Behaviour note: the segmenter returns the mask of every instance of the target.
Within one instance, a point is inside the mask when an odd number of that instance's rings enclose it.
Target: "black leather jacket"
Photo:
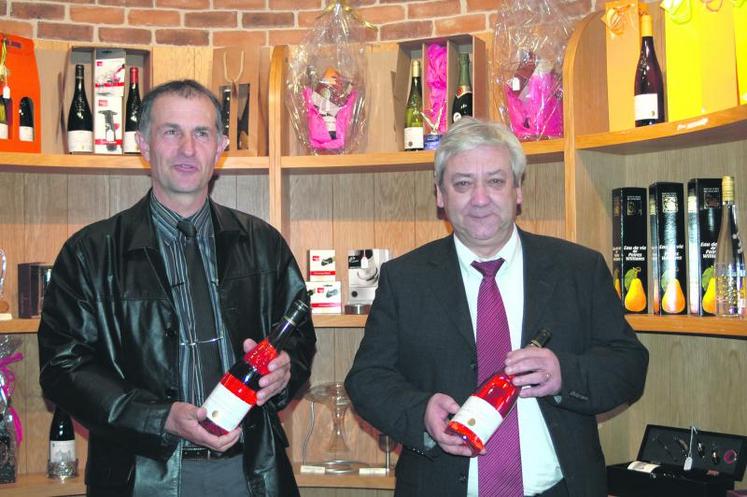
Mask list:
[[[163,430],[171,404],[179,398],[178,349],[178,322],[150,214],[148,195],[128,210],[84,228],[66,242],[55,262],[51,282],[46,291],[39,333],[40,381],[45,396],[68,412],[90,431],[86,478],[89,496],[144,496],[179,497],[180,441]],[[210,202],[215,233],[221,311],[236,357],[241,356],[243,339],[262,340],[296,296],[305,292],[304,281],[290,250],[278,231],[257,218]],[[282,497],[299,495],[286,452],[287,440],[276,413],[287,405],[291,397],[308,380],[316,339],[310,318],[285,344],[292,361],[292,375],[288,388],[261,408],[252,409],[243,424],[245,474],[252,496]]]

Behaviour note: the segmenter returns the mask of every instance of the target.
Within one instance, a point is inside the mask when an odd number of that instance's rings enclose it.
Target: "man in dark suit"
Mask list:
[[[595,415],[636,400],[642,394],[649,356],[626,321],[604,260],[599,253],[562,240],[523,232],[514,224],[522,198],[521,181],[527,162],[518,139],[503,127],[464,117],[448,130],[434,158],[437,205],[443,208],[454,229],[453,235],[428,244],[383,265],[378,290],[366,326],[365,334],[345,384],[357,412],[375,427],[403,443],[404,449],[396,467],[396,497],[505,497],[509,495],[593,497],[606,496],[605,465],[597,430]],[[474,457],[462,438],[446,432],[448,421],[477,386],[479,365],[476,343],[478,296],[484,276],[471,264],[496,259],[504,260],[494,277],[502,297],[503,319],[509,331],[512,351],[498,359],[521,391],[518,403],[480,455]],[[510,417],[515,415],[518,475],[506,476],[504,463],[497,471],[485,461],[504,449],[500,439]],[[541,327],[553,334],[546,348],[523,348]],[[489,490],[488,481],[502,479],[518,490]]]
[[[153,89],[143,100],[137,138],[143,157],[151,166],[152,190],[133,207],[82,229],[66,242],[57,259],[45,297],[39,332],[40,380],[44,395],[90,430],[85,481],[89,497],[199,497],[210,495],[225,497],[297,497],[299,493],[286,452],[287,440],[277,414],[308,379],[316,337],[310,319],[287,339],[285,350],[268,363],[269,372],[260,379],[256,403],[239,427],[230,430],[241,418],[225,423],[223,432],[202,427],[208,413],[202,405],[229,366],[266,336],[299,294],[305,299],[305,284],[289,247],[276,230],[258,218],[211,202],[208,186],[228,138],[223,136],[219,102],[206,88],[192,80],[168,82]],[[243,403],[226,388],[220,390],[231,414]],[[211,408],[212,428],[220,423]]]

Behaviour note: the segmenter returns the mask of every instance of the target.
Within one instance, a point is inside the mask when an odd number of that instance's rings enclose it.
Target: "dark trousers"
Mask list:
[[[180,497],[204,497],[213,495],[223,497],[250,497],[242,466],[243,460],[240,454],[233,457],[206,459],[182,459]]]

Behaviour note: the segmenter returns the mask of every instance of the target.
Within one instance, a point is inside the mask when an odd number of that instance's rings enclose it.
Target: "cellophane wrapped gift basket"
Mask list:
[[[374,27],[362,20],[344,0],[337,0],[328,5],[304,41],[290,50],[286,82],[287,96],[286,102],[291,122],[301,143],[313,154],[336,154],[347,153],[355,149],[364,138],[366,126],[366,90],[365,83],[366,69],[365,48],[366,30]]]
[[[590,12],[591,4],[586,1],[519,0],[499,3],[495,29],[492,60],[493,64],[494,99],[503,122],[523,141],[563,137],[563,101],[562,70],[564,54],[567,42],[577,22]]]

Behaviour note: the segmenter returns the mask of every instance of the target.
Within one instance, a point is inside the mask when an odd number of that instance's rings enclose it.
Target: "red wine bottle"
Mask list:
[[[49,441],[48,477],[52,478],[65,479],[65,478],[77,475],[77,462],[74,427],[71,417],[64,411],[56,406],[50,426]]]
[[[256,394],[260,390],[259,381],[263,376],[269,373],[268,364],[278,356],[281,346],[285,339],[303,320],[310,309],[304,301],[298,299],[293,302],[288,310],[266,338],[234,364],[222,378],[203,404],[207,411],[207,418],[200,423],[207,431],[218,436],[226,434],[238,426],[252,407],[256,405]]]
[[[30,142],[34,141],[35,132],[34,128],[33,101],[28,97],[24,97],[20,100],[19,107],[19,141]]]
[[[653,38],[653,23],[650,15],[645,14],[641,16],[641,50],[635,76],[634,106],[635,110],[635,123],[636,127],[665,122],[664,101],[664,86],[661,72],[655,52]]]
[[[84,80],[84,66],[79,64],[75,68],[75,88],[68,115],[67,126],[68,150],[71,153],[89,153],[93,152],[93,116],[86,96]]]
[[[139,153],[139,147],[136,140],[135,135],[138,130],[141,101],[139,89],[139,75],[137,67],[130,67],[130,83],[126,106],[125,123],[125,128],[123,144],[123,153]]]
[[[515,405],[521,388],[512,384],[513,376],[507,374],[502,369],[486,379],[468,399],[450,421],[447,427],[447,432],[461,437],[476,455],[482,451],[489,440]],[[529,342],[529,346],[542,348],[551,337],[551,333],[545,329],[540,329],[533,339]]]

